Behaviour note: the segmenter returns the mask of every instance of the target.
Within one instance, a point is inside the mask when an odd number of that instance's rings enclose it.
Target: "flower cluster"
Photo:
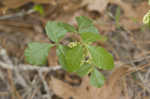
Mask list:
[[[70,42],[68,45],[68,47],[72,48],[76,47],[79,43],[80,42]]]

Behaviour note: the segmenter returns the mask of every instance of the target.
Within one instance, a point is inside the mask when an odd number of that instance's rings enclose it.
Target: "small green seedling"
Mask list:
[[[28,44],[28,48],[25,51],[25,59],[28,63],[36,65],[46,65],[48,60],[48,58],[47,60],[48,54],[52,47],[56,46],[56,52],[59,59],[59,63],[62,67],[65,70],[69,72],[73,72],[82,77],[89,74],[90,72],[90,83],[93,85],[97,87],[101,87],[104,83],[105,79],[103,75],[99,70],[99,69],[106,70],[111,70],[114,66],[113,56],[107,51],[103,48],[99,46],[94,46],[93,43],[99,40],[101,41],[105,41],[106,37],[100,35],[96,27],[94,27],[92,20],[84,16],[79,16],[81,17],[76,17],[76,20],[78,24],[78,29],[69,24],[63,23],[64,22],[49,21],[46,25],[45,29],[49,39],[54,42],[54,44],[42,43],[33,42]],[[65,38],[67,33],[75,36],[71,36],[67,44],[63,43],[64,39]]]
[[[44,15],[45,13],[44,14],[44,9],[42,5],[37,4],[33,6],[33,10],[40,13],[40,15]]]

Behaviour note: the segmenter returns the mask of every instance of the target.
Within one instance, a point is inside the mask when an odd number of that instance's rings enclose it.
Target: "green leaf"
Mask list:
[[[78,16],[80,17],[76,17],[76,21],[77,21],[79,29],[82,28],[88,27],[92,25],[93,25],[92,22],[92,20],[87,17],[83,16]]]
[[[34,10],[38,12],[42,15],[44,15],[44,9],[42,5],[36,5],[33,7],[33,11]]]
[[[99,34],[99,32],[96,27],[92,26],[88,26],[90,27],[79,28],[79,33],[81,34],[87,32],[85,33],[89,32],[91,33],[95,33]]]
[[[93,67],[89,64],[82,64],[80,68],[78,68],[80,69],[76,71],[77,74],[81,77],[82,77],[88,74],[88,72],[89,74],[92,68]]]
[[[80,34],[83,41],[83,42],[87,43],[90,42],[94,42],[98,40],[103,41],[101,42],[105,42],[107,38],[105,36],[101,36],[100,34],[88,32],[83,32],[85,33]]]
[[[95,68],[91,74],[90,79],[90,81],[91,85],[92,85],[96,87],[102,87],[100,86],[104,85],[105,79],[103,75],[100,73],[102,72],[100,72]]]
[[[83,49],[81,45],[78,45],[72,48],[70,48],[66,46],[59,45],[57,52],[57,54],[59,58],[59,62],[62,66],[63,68],[69,72],[73,72],[78,70],[80,68],[81,62],[84,58],[83,55]]]
[[[66,66],[67,62],[65,58],[64,47],[65,46],[59,45],[56,51],[56,53],[58,57],[59,64],[61,64],[62,68],[66,70],[67,70]]]
[[[79,16],[81,17],[76,17],[77,23],[78,23],[79,31],[80,34],[89,32],[90,33],[97,33],[98,35],[99,32],[96,27],[94,27],[92,20],[84,16]]]
[[[57,23],[60,24],[58,25],[66,29],[68,33],[69,32],[76,32],[75,26],[74,28],[72,25],[65,23],[61,22]]]
[[[99,40],[104,41],[107,39],[105,37],[100,35],[98,29],[95,27],[94,26],[92,20],[91,20],[88,18],[84,16],[81,16],[76,18],[79,28],[79,32],[83,40],[83,41],[87,43],[88,42],[93,42]]]
[[[52,44],[42,43],[29,43],[27,49],[25,51],[25,55],[24,53],[25,57],[25,60],[29,63],[35,65],[46,65],[47,61],[48,54],[50,50],[50,49],[53,45]]]
[[[57,22],[53,21],[48,21],[48,23],[46,25],[46,32],[50,40],[51,39],[53,41],[58,43],[65,35],[67,32],[68,31],[64,28],[58,25]]]
[[[90,52],[93,64],[100,68],[101,69],[107,70],[111,70],[114,66],[113,56],[107,51],[103,48],[98,46],[90,46],[89,44],[88,48],[89,52]]]

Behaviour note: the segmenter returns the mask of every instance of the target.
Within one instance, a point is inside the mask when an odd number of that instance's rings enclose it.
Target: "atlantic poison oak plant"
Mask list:
[[[97,87],[101,87],[104,83],[105,79],[103,75],[99,70],[99,69],[104,70],[111,70],[114,66],[113,58],[111,54],[103,48],[99,46],[94,45],[93,43],[99,40],[103,42],[107,39],[105,37],[100,35],[96,27],[94,27],[92,20],[84,16],[79,16],[81,17],[76,17],[76,20],[78,24],[78,29],[69,24],[68,24],[61,22],[50,21],[47,23],[45,28],[46,30],[47,35],[50,40],[54,42],[54,44],[42,43],[35,42],[31,43],[28,44],[28,48],[25,51],[25,59],[28,63],[36,65],[45,65],[47,64],[47,60],[48,54],[52,47],[56,46],[57,50],[56,52],[59,59],[59,63],[62,67],[65,70],[69,72],[73,72],[82,77],[86,75],[90,74],[90,83],[95,86]],[[72,35],[68,38],[67,39],[67,35]]]

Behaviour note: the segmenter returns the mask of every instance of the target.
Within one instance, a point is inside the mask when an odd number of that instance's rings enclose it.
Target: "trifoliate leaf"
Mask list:
[[[59,21],[58,25],[66,29],[68,33],[69,32],[76,32],[75,26],[74,28],[72,25],[66,23],[60,22]]]
[[[107,38],[105,36],[101,36],[101,35],[97,33],[85,32],[81,34],[80,34],[83,41],[83,42],[87,43],[90,42],[94,42],[98,40],[103,41],[101,42],[105,42]]]
[[[61,64],[63,68],[69,72],[73,72],[78,70],[80,68],[81,62],[84,58],[83,55],[83,49],[81,45],[76,46],[72,48],[70,48],[66,46],[59,45],[58,49],[59,48],[57,51],[57,54],[59,58],[59,63]]]
[[[76,17],[76,21],[77,21],[79,29],[82,28],[88,27],[92,25],[93,25],[92,22],[92,20],[87,17],[83,16],[78,16],[80,17]]]
[[[75,72],[81,77],[85,76],[86,75],[91,71],[92,67],[90,64],[82,64],[80,68],[78,68],[80,69]]]
[[[29,43],[27,49],[25,51],[25,55],[24,53],[25,57],[25,60],[29,63],[35,65],[46,65],[47,61],[48,54],[50,50],[50,49],[53,45],[52,44],[42,43]]]
[[[81,17],[77,17],[76,19],[78,23],[79,28],[79,32],[83,40],[83,41],[87,43],[88,42],[93,42],[99,40],[104,41],[107,39],[105,37],[100,35],[98,29],[95,27],[94,26],[92,22],[93,21],[88,18],[84,16],[79,16]]]
[[[96,87],[102,87],[100,86],[104,85],[105,79],[103,75],[100,73],[102,72],[100,72],[95,68],[91,74],[90,79],[90,81],[91,85],[92,85]]]
[[[61,26],[59,26],[57,22],[53,21],[54,22],[50,21],[46,24],[46,32],[49,38],[50,39],[55,42],[59,42],[65,35],[67,32],[67,30]]]
[[[96,27],[94,27],[92,20],[84,16],[79,16],[81,17],[76,17],[76,20],[78,24],[79,30],[78,30],[80,34],[87,32],[86,33],[88,32],[93,33],[99,33]]]
[[[108,70],[112,69],[114,66],[113,56],[107,51],[103,48],[98,46],[90,46],[89,44],[88,48],[89,52],[90,52],[93,63],[95,65],[101,69]]]

